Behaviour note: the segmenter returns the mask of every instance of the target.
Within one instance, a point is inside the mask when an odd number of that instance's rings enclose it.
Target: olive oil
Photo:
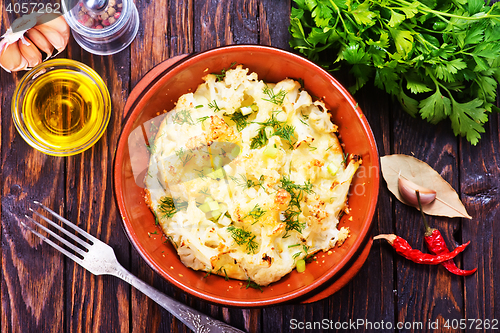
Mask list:
[[[23,116],[27,129],[34,138],[42,144],[46,145],[49,149],[70,151],[79,147],[85,146],[88,142],[95,140],[95,136],[102,132],[103,121],[105,117],[106,107],[103,97],[98,85],[87,75],[78,71],[63,69],[57,69],[38,76],[27,92],[23,102]]]

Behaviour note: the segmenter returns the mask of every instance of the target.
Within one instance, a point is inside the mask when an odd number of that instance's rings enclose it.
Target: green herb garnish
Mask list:
[[[193,125],[195,124],[191,116],[191,112],[188,110],[179,110],[181,111],[176,111],[174,115],[172,116],[172,120],[174,123],[181,124],[188,124]]]
[[[248,252],[248,254],[255,253],[258,247],[258,243],[255,240],[256,236],[251,232],[234,226],[228,226],[227,229],[234,241],[239,245],[245,245],[246,249]]]
[[[287,208],[283,213],[285,218],[284,221],[286,225],[285,231],[287,232],[283,238],[286,238],[288,231],[295,230],[300,233],[305,227],[305,223],[299,221],[299,216],[302,211],[299,203],[303,200],[305,193],[309,194],[313,193],[312,187],[314,187],[310,181],[306,181],[304,185],[296,184],[292,181],[285,175],[283,175],[280,180],[281,184],[281,188],[286,190],[290,194],[291,198],[289,204]]]
[[[158,205],[158,209],[163,215],[163,217],[171,218],[172,217],[180,210],[186,209],[188,206],[188,202],[179,198],[175,199],[171,197],[166,196],[161,198]]]
[[[221,109],[217,104],[216,100],[214,100],[208,104],[208,107],[214,110],[214,112],[218,112],[222,110]]]
[[[239,175],[241,179],[238,178],[238,176],[229,176],[229,177],[236,185],[241,187],[244,188],[250,188],[256,186],[260,186],[264,189],[263,183],[265,179],[265,175],[261,175],[258,182],[253,181],[255,180],[249,179],[247,178],[246,174],[239,174]]]
[[[174,152],[182,163],[184,167],[194,156],[194,154],[190,151],[192,150],[186,150],[182,147],[175,151]]]
[[[198,123],[202,122],[201,123],[210,118],[210,116],[203,116],[205,117],[201,117],[197,119],[197,123]]]
[[[293,147],[293,141],[296,139],[294,134],[295,132],[295,127],[276,120],[274,113],[266,122],[257,123],[261,125],[257,135],[251,139],[250,146],[251,149],[256,149],[260,148],[264,146],[268,143],[270,137],[274,135],[278,136],[282,139],[288,142],[291,147]],[[272,129],[273,133],[269,134],[267,129]]]
[[[283,104],[284,99],[286,95],[287,94],[285,90],[281,89],[280,89],[278,93],[274,93],[274,90],[266,84],[263,90],[264,94],[265,94],[270,98],[263,98],[263,100],[265,100],[277,105],[280,106]]]
[[[249,216],[253,218],[254,220],[254,224],[267,212],[257,204],[252,208],[252,209],[244,218],[248,217]]]
[[[291,34],[290,45],[314,61],[331,70],[347,67],[356,80],[350,91],[354,93],[371,80],[378,87],[397,98],[403,109],[413,116],[419,116],[433,124],[449,118],[454,135],[464,136],[471,144],[476,145],[491,112],[500,110],[495,104],[498,83],[500,79],[500,3],[478,0],[434,1],[380,0],[331,0],[294,0],[295,5],[291,12],[290,30]]]
[[[260,290],[262,293],[263,291],[262,287],[258,284],[250,280],[252,279],[248,278],[249,279],[245,282],[247,282],[246,289],[251,288]]]
[[[224,68],[222,69],[220,74],[212,73],[212,74],[216,76],[216,81],[218,82],[223,81],[226,75],[227,70],[228,70],[235,66],[236,64],[236,62],[232,62],[229,68],[228,69]]]
[[[239,111],[236,112],[230,115],[227,116],[235,123],[237,130],[241,132],[249,123],[248,120],[248,116],[249,118],[250,114],[246,115],[244,115]]]

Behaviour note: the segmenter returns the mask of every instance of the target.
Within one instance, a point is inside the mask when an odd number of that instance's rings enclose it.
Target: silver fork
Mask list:
[[[23,226],[39,237],[45,242],[58,250],[95,275],[113,275],[122,279],[149,297],[177,318],[193,331],[201,333],[215,332],[228,333],[245,333],[240,330],[212,318],[173,299],[150,286],[132,274],[119,264],[117,260],[113,249],[108,245],[78,227],[74,224],[37,201],[33,202],[51,214],[56,218],[85,238],[91,243],[86,242],[58,224],[47,218],[31,208],[28,208],[36,215],[80,245],[76,246],[50,229],[42,225],[29,216],[25,215],[26,218],[70,249],[75,252],[72,253],[38,232],[26,224],[21,222]]]

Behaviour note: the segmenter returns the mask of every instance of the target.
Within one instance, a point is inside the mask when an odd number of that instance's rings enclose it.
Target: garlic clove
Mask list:
[[[28,63],[28,67],[33,67],[41,63],[42,61],[42,57],[41,53],[35,45],[30,39],[26,37],[25,36],[23,41],[23,39],[18,41],[19,48],[22,55],[27,61]]]
[[[23,38],[24,33],[36,25],[36,17],[33,13],[29,15],[25,15],[18,18],[12,23],[11,27],[8,28],[4,35],[1,36],[2,40],[0,43],[0,53],[2,53],[5,48],[10,45],[16,43],[19,39]]]
[[[26,36],[43,52],[47,55],[45,59],[43,60],[46,60],[51,57],[53,53],[54,47],[45,37],[41,32],[35,29],[31,29],[27,31]]]
[[[51,28],[56,31],[60,33],[66,45],[68,43],[70,35],[70,30],[69,26],[63,16],[53,13],[45,13],[37,18],[37,26],[43,25]]]
[[[426,205],[432,202],[436,197],[436,191],[422,187],[406,179],[399,175],[398,182],[398,188],[402,198],[409,204],[414,206],[418,206],[418,199],[416,193],[417,189],[419,191],[420,201],[422,205]]]
[[[18,67],[14,68],[12,71],[16,72],[17,71],[26,70],[30,69],[28,67],[28,62],[22,55],[21,57],[21,62]]]
[[[62,52],[65,48],[66,44],[62,35],[57,31],[46,25],[39,25],[32,28],[37,30],[44,35],[44,36],[58,51],[58,53]]]
[[[26,61],[21,54],[20,49],[19,51],[18,43],[14,43],[5,47],[0,55],[0,67],[1,67],[8,72],[17,71],[17,68],[24,66],[23,58],[25,62]]]

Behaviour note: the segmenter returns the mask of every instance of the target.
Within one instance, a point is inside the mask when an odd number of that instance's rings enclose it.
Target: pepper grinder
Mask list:
[[[139,19],[138,12],[133,0],[67,0],[62,2],[62,6],[65,18],[72,31],[73,37],[82,48],[91,53],[98,55],[109,55],[117,53],[126,48],[133,40],[138,32],[139,24]]]

